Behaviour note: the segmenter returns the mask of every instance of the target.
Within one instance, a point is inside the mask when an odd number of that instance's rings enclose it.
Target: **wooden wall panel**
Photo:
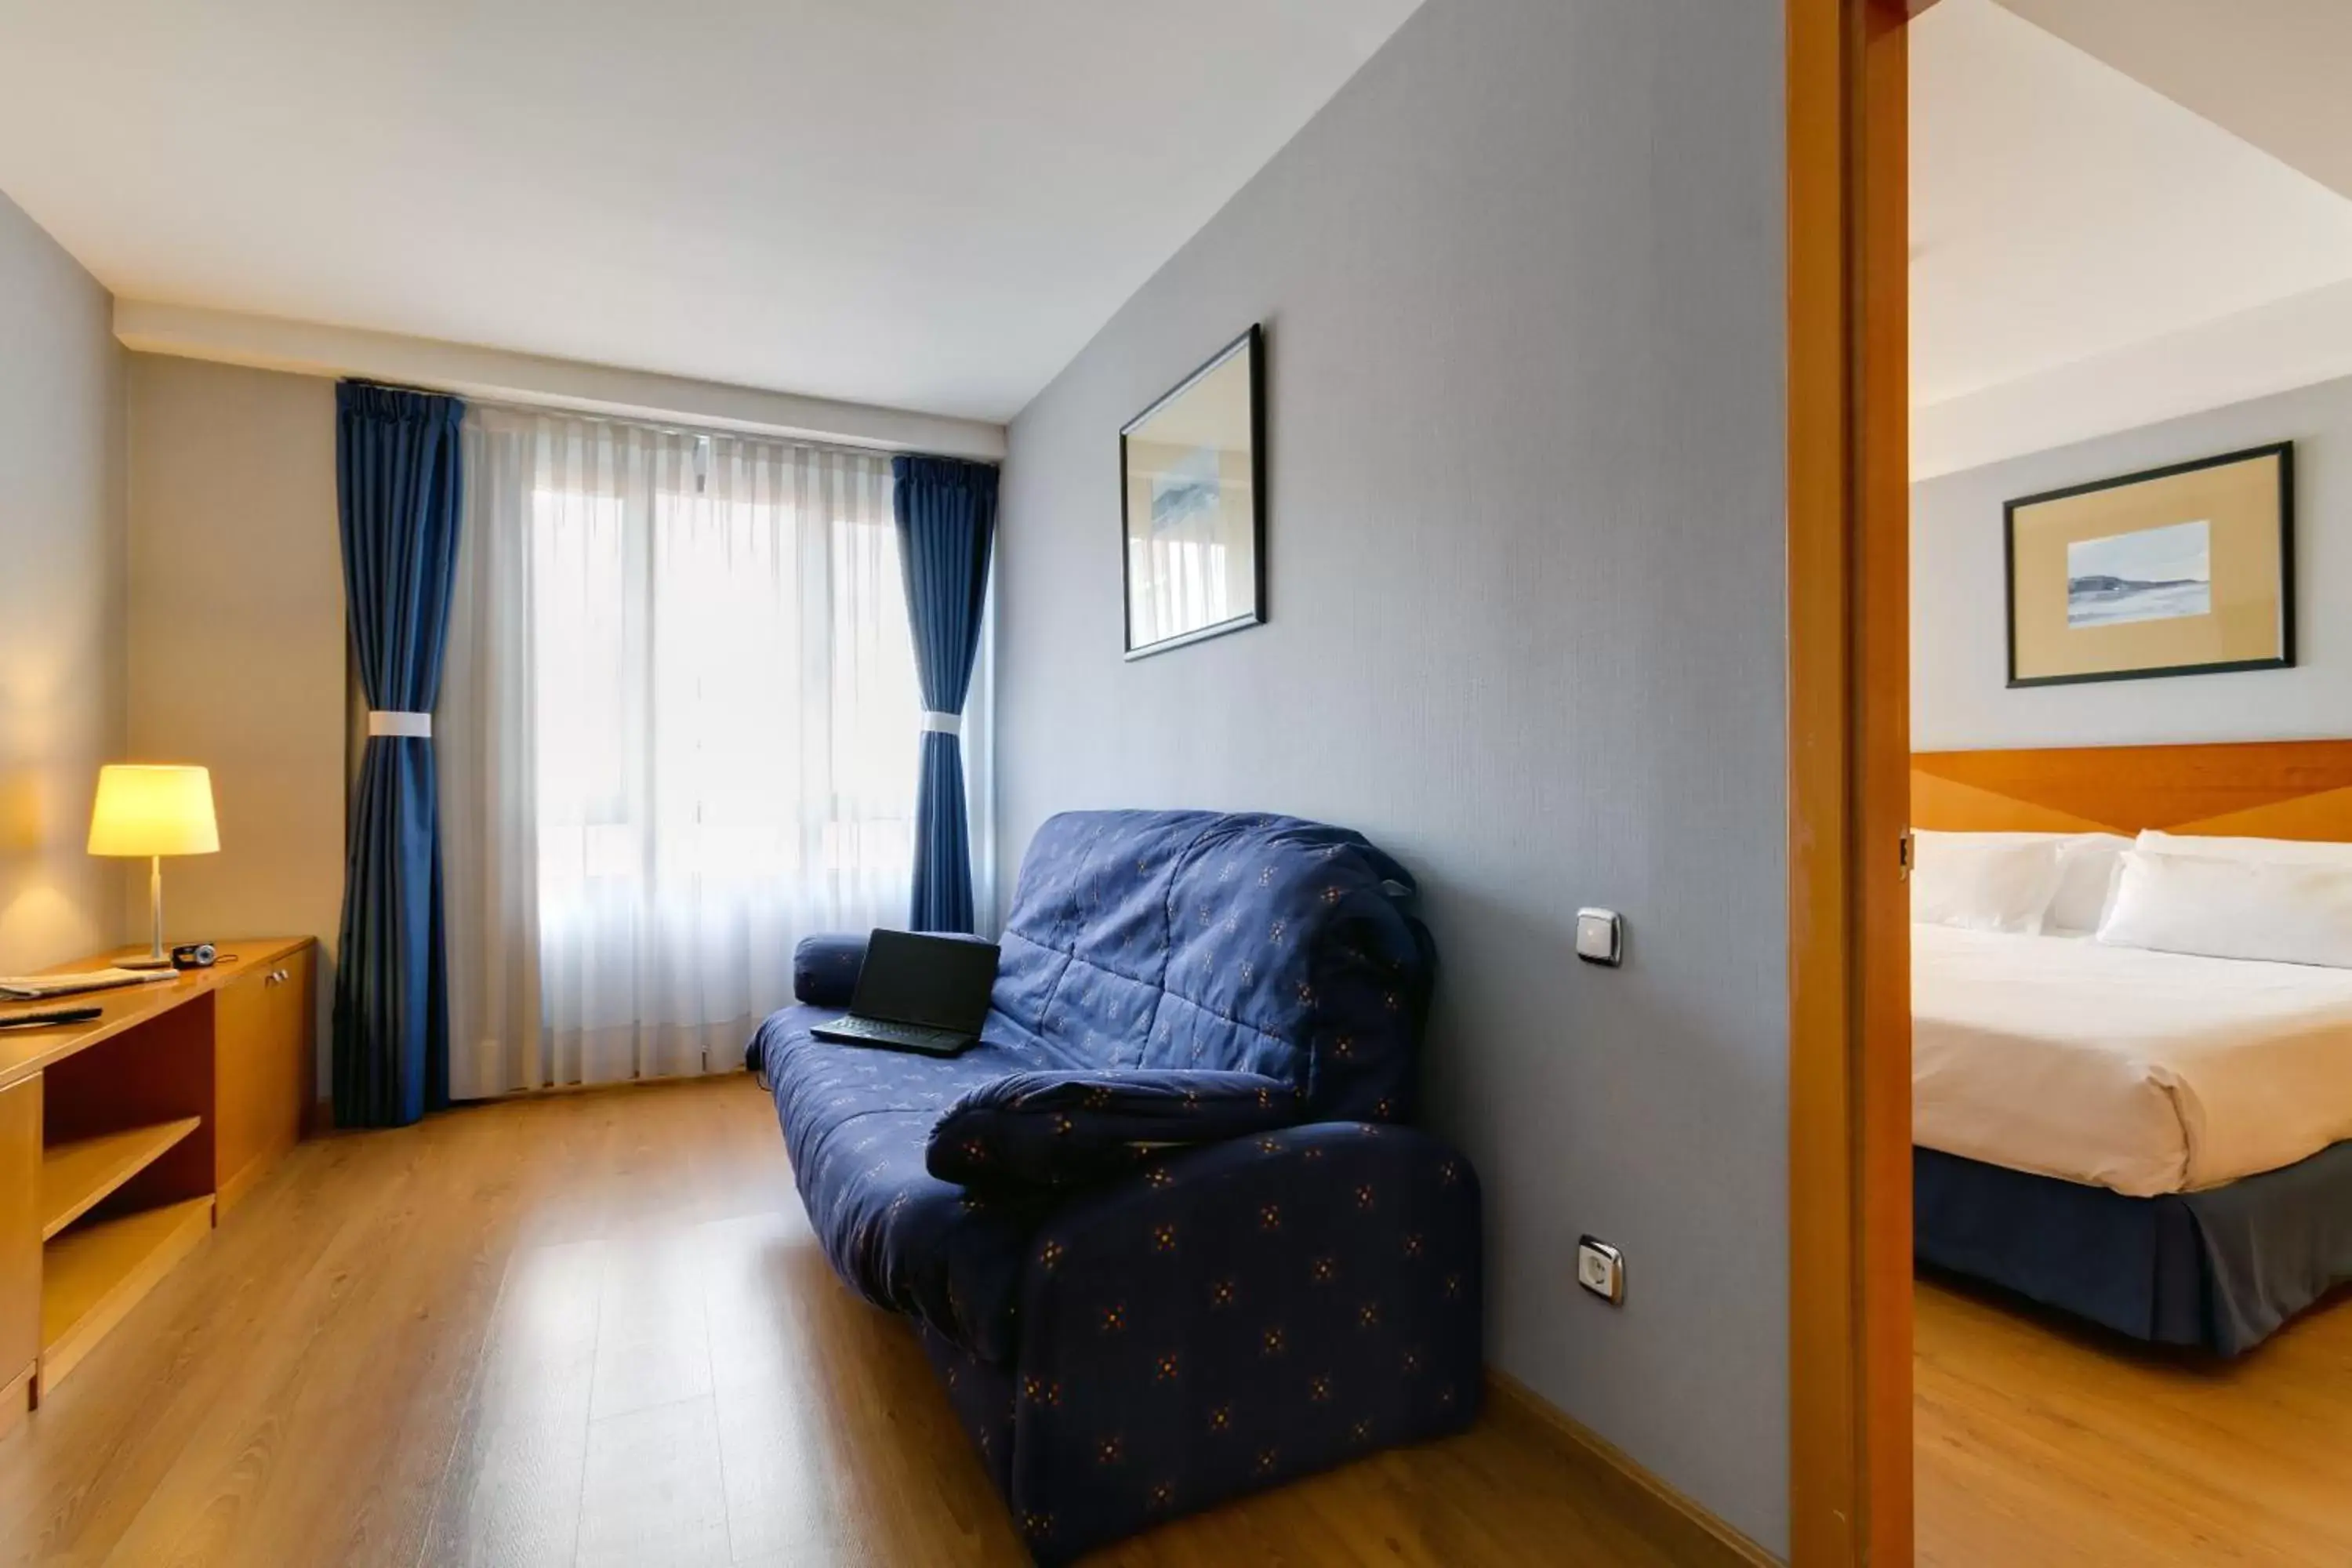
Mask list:
[[[1788,26],[1789,431],[1788,439],[1790,874],[1790,1560],[1799,1568],[1845,1568],[1861,1561],[1858,1519],[1867,1503],[1862,1469],[1855,1147],[1852,1045],[1855,1035],[1851,869],[1853,805],[1851,647],[1853,431],[1848,98],[1851,73],[1847,6],[1839,0],[1789,0]]]
[[[1788,25],[1790,931],[1790,1559],[1801,1568],[1907,1563],[1912,1555],[1909,998],[1907,895],[1902,854],[1908,807],[1907,76],[1903,8],[1888,0],[1789,0]]]
[[[1861,257],[1863,292],[1858,566],[1860,588],[1854,630],[1860,680],[1853,729],[1860,781],[1856,891],[1861,985],[1856,1068],[1860,1332],[1862,1462],[1865,1503],[1861,1521],[1862,1559],[1868,1564],[1908,1564],[1914,1557],[1913,1112],[1910,889],[1907,880],[1910,623],[1908,39],[1903,13],[1875,2],[1863,15]]]
[[[2132,834],[2147,828],[2182,833],[2352,841],[2352,741],[2320,741],[1916,753],[1912,760],[1912,814],[1915,826],[1952,831],[2105,831]]]

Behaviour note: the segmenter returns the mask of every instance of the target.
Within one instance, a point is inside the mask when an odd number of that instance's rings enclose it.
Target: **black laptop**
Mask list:
[[[877,929],[872,932],[846,1016],[813,1028],[814,1037],[835,1042],[889,1048],[951,1058],[975,1045],[988,1009],[999,958],[998,946],[967,939]]]

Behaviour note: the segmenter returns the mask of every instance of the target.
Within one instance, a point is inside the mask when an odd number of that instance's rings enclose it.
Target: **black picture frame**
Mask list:
[[[1119,556],[1124,658],[1129,662],[1265,624],[1268,614],[1266,547],[1266,454],[1264,324],[1255,322],[1119,428]],[[1254,595],[1250,608],[1241,615],[1139,646],[1135,643],[1132,568],[1129,545],[1132,525],[1129,442],[1134,432],[1239,354],[1248,355],[1251,528]]]
[[[2021,689],[2160,679],[2293,668],[2295,663],[2296,630],[2294,535],[2294,441],[2289,439],[2012,499],[2003,503],[2003,561],[2008,689]],[[2264,458],[2276,458],[2279,467],[2280,650],[2276,657],[2158,668],[2026,677],[2019,675],[2016,556],[2017,513],[2024,508]]]

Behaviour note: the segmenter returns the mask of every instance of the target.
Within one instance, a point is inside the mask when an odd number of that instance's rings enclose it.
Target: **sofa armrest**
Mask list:
[[[1475,1416],[1483,1382],[1479,1184],[1466,1159],[1427,1133],[1388,1124],[1328,1122],[1298,1126],[1191,1152],[1066,1205],[1034,1235],[1025,1268],[1016,1373],[1012,1493],[1016,1520],[1041,1561],[1060,1561],[1152,1522],[1388,1446],[1461,1429]]]
[[[827,933],[803,938],[795,947],[793,956],[793,994],[798,1001],[809,1005],[847,1007],[862,968],[869,939],[866,933]]]
[[[1125,1179],[1149,1160],[1172,1148],[1211,1144],[1290,1126],[1300,1121],[1301,1095],[1291,1084],[1257,1073],[1212,1069],[1106,1068],[1013,1073],[978,1086],[962,1096],[934,1125],[927,1145],[926,1168],[938,1179],[965,1184],[1072,1187]]]

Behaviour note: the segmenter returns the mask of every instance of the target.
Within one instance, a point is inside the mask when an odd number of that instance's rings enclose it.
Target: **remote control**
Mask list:
[[[47,1009],[11,1015],[0,1015],[0,1028],[47,1027],[94,1021],[102,1016],[103,1008],[94,1005]]]

